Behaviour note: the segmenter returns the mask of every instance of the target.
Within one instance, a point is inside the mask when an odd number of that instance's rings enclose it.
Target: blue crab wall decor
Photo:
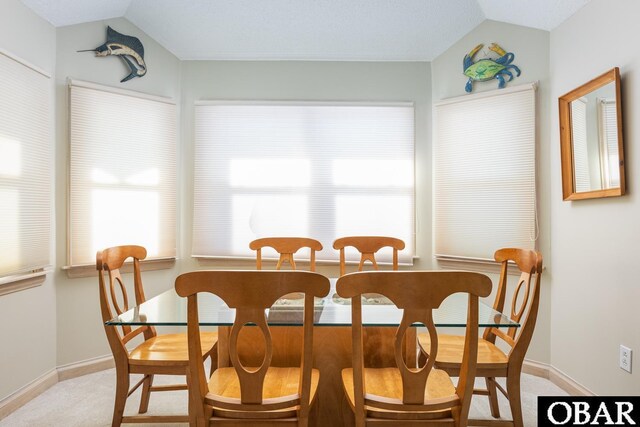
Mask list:
[[[505,77],[509,77],[507,81],[513,80],[514,76],[509,70],[515,70],[516,76],[520,76],[521,72],[517,65],[511,64],[515,56],[513,53],[507,52],[494,42],[488,48],[499,55],[498,59],[485,58],[473,63],[473,57],[484,45],[480,44],[471,50],[463,59],[463,72],[469,78],[465,87],[465,92],[472,92],[472,81],[487,81],[495,78],[499,81],[498,88],[504,88],[506,84]]]

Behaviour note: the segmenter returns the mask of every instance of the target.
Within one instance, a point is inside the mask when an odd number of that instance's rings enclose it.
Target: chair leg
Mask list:
[[[213,415],[213,410],[211,407],[207,406],[204,410],[204,416],[203,418],[198,420],[199,423],[201,422],[202,424],[197,424],[200,426],[205,427],[209,427],[211,423],[210,424],[210,420]]]
[[[189,370],[187,370],[186,375],[186,380],[188,387],[188,403],[189,425],[191,427],[197,427],[204,424],[203,409],[201,405],[202,403],[197,397],[195,390],[198,387],[191,381],[191,374]]]
[[[518,374],[511,374],[507,376],[507,380],[506,385],[508,396],[514,427],[523,427],[523,420],[521,402],[520,375],[518,371]]]
[[[418,366],[420,366],[420,367],[425,365],[427,361],[427,357],[421,347],[418,356]]]
[[[116,386],[114,408],[112,422],[112,427],[120,427],[121,425],[129,389],[130,383],[129,376],[128,372],[121,373],[117,371],[116,376]]]
[[[469,411],[469,407],[466,408],[466,410],[462,410],[460,407],[452,408],[452,417],[454,421],[454,427],[464,427],[468,426],[469,418],[468,419]]]
[[[492,417],[496,418],[500,418],[500,414],[497,394],[496,381],[494,377],[486,377],[485,380],[488,393],[488,396],[490,407]]]
[[[151,388],[153,384],[154,376],[153,374],[145,375],[145,379],[143,385],[139,409],[139,414],[143,414],[147,412],[150,398]]]
[[[209,376],[210,377],[217,368],[218,362],[218,347],[217,342],[213,347],[208,356],[211,363],[210,367]]]

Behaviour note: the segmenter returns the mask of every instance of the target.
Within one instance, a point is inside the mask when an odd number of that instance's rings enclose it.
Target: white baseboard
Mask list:
[[[58,380],[62,381],[93,373],[116,367],[113,357],[111,355],[107,355],[79,362],[77,362],[61,366],[57,368],[58,374]]]
[[[523,373],[532,375],[538,377],[549,379],[549,371],[550,365],[543,363],[535,361],[525,359],[522,370]]]
[[[8,415],[27,403],[54,385],[58,382],[58,374],[57,369],[54,368],[0,401],[0,421]]]
[[[61,366],[48,372],[6,398],[0,401],[0,420],[39,395],[58,382],[74,378],[114,367],[113,356],[109,355]],[[547,364],[526,359],[522,367],[524,373],[547,379],[571,395],[582,396],[591,396],[595,394],[562,372]]]
[[[564,373],[550,365],[539,362],[529,360],[525,360],[523,366],[522,372],[547,379],[565,391],[570,395],[575,396],[596,396],[593,392]]]
[[[596,396],[593,392],[567,375],[553,367],[550,367],[549,374],[549,380],[553,383],[557,385],[571,395],[582,396]]]
[[[65,365],[55,368],[41,376],[12,394],[0,401],[0,420],[1,420],[45,391],[60,381],[74,378],[114,367],[113,356],[109,355]]]

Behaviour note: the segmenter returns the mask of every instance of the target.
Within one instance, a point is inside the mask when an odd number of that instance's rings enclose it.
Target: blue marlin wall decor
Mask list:
[[[122,34],[114,30],[109,25],[107,28],[107,41],[103,44],[94,49],[82,50],[77,52],[93,51],[99,57],[103,57],[111,55],[118,56],[124,61],[131,71],[129,75],[122,79],[121,83],[125,82],[135,77],[141,77],[145,75],[147,71],[146,64],[144,60],[144,47],[138,38]]]

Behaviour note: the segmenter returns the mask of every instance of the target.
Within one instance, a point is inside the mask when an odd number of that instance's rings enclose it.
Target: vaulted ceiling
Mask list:
[[[29,7],[56,27],[120,17],[127,19],[182,60],[297,60],[430,61],[442,53],[485,19],[493,20],[546,30],[552,30],[586,4],[589,0],[289,0],[21,0]]]

